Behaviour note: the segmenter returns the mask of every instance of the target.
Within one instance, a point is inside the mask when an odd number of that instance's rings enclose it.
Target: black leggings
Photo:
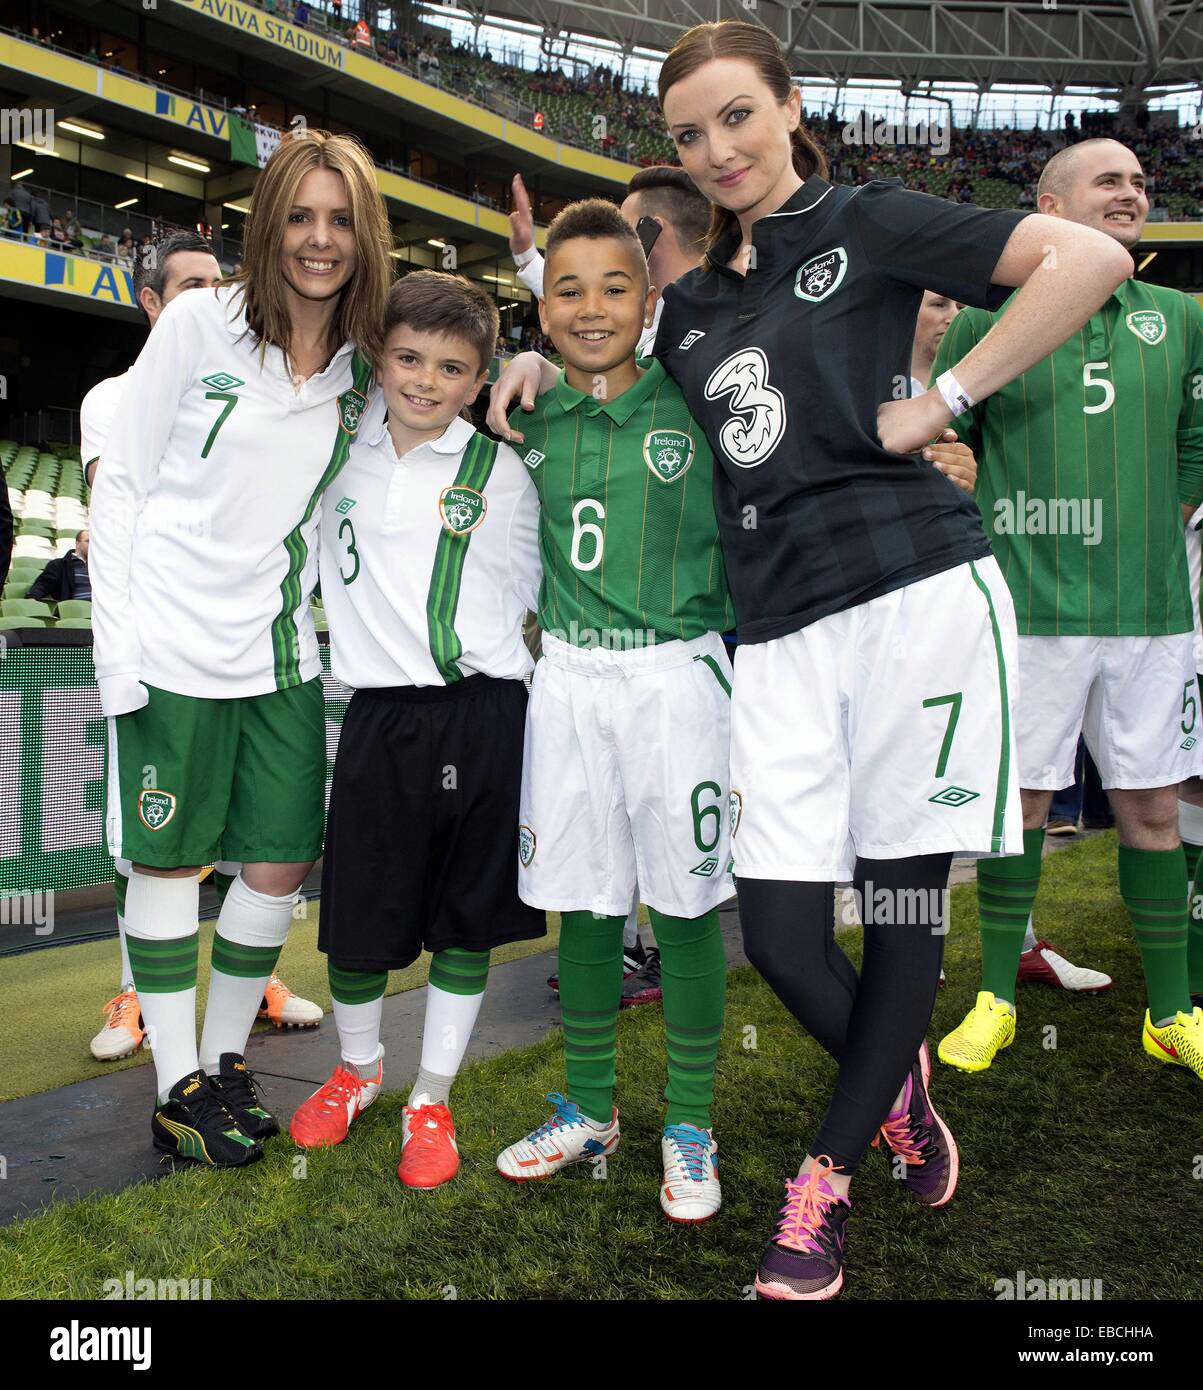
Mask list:
[[[865,926],[861,977],[834,939],[833,884],[749,879],[736,881],[745,954],[797,1020],[840,1064],[837,1082],[822,1125],[809,1153],[826,1155],[851,1175],[888,1113],[925,1036],[935,999],[943,953],[943,890],[947,887],[950,853],[889,860],[857,860],[853,881]]]

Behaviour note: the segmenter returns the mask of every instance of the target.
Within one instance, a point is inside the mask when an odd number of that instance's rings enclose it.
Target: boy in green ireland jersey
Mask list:
[[[720,635],[732,618],[712,499],[712,456],[678,389],[659,363],[637,364],[634,350],[656,304],[640,242],[614,206],[599,199],[565,208],[549,230],[542,321],[567,364],[558,385],[537,402],[518,450],[540,495],[542,658],[536,669],[527,723],[520,832],[519,891],[526,903],[563,913],[558,968],[565,1037],[566,1096],[554,1095],[553,1117],[498,1156],[498,1171],[515,1181],[547,1177],[572,1162],[603,1159],[619,1145],[618,1113],[613,1104],[616,1023],[622,987],[622,927],[637,881],[661,952],[668,1063],[660,1204],[670,1219],[694,1222],[710,1218],[721,1205],[710,1106],[723,1019],[725,958],[716,909],[733,891],[728,869],[728,754],[731,669]]]

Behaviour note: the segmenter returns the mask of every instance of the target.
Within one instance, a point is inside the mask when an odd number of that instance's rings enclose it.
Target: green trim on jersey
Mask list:
[[[1164,635],[1192,630],[1193,615],[1180,503],[1196,505],[1203,500],[1203,311],[1192,297],[1165,287],[1128,279],[1079,331],[1042,361],[956,419],[953,426],[978,457],[977,497],[987,535],[1013,597],[1019,633],[1029,635]],[[967,308],[955,317],[938,350],[932,378],[952,367],[987,333],[1000,315]]]
[[[463,571],[474,528],[457,531],[444,524],[436,549],[427,603],[427,620],[431,656],[447,685],[463,679],[463,673],[456,663],[463,652],[462,642],[454,626],[461,589]],[[466,447],[453,488],[466,488],[482,494],[493,469],[499,444],[477,432]]]
[[[1007,683],[1007,672],[1001,636],[992,597],[989,588],[980,577],[974,563],[970,561],[969,566],[974,582],[986,598],[995,648],[999,677],[1001,716],[1001,733],[1000,752],[991,837],[991,850],[996,853],[1002,852],[1009,777],[1010,733],[1010,706]]]
[[[348,392],[336,402],[339,414],[338,432],[328,465],[313,492],[300,522],[282,541],[290,563],[280,586],[282,606],[271,627],[276,689],[284,689],[300,684],[299,639],[294,616],[304,600],[301,590],[301,576],[310,551],[302,530],[312,517],[322,493],[344,467],[355,439],[355,431],[344,428],[344,400]],[[374,369],[370,361],[356,350],[352,362],[353,390],[366,401],[374,380]],[[360,415],[351,416],[357,428]]]
[[[518,449],[540,496],[539,544],[544,573],[537,612],[541,628],[577,646],[623,649],[730,629],[734,621],[714,507],[714,459],[703,431],[690,414],[680,389],[658,360],[651,361],[631,387],[606,402],[572,388],[564,375],[520,422],[526,441]]]

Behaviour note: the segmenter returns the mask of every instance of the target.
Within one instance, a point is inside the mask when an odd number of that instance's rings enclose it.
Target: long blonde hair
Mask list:
[[[356,270],[341,291],[327,346],[329,357],[348,339],[373,361],[378,360],[383,346],[383,310],[393,275],[393,237],[385,205],[377,187],[372,157],[354,136],[313,129],[286,134],[258,177],[247,218],[242,269],[232,280],[243,288],[249,327],[265,350],[269,343],[289,353],[291,326],[279,264],[287,216],[295,201],[301,180],[313,169],[328,168],[343,176],[357,251]]]
[[[714,59],[729,58],[745,60],[751,64],[779,102],[784,103],[789,97],[792,87],[791,73],[776,38],[765,28],[745,21],[725,20],[720,22],[699,24],[686,31],[676,42],[661,67],[658,79],[658,97],[662,112],[666,96],[671,87]],[[803,181],[815,174],[827,178],[829,170],[824,153],[806,129],[801,124],[790,133],[793,167]],[[709,229],[703,245],[708,254],[731,226],[739,224],[736,215],[727,209],[713,204]]]

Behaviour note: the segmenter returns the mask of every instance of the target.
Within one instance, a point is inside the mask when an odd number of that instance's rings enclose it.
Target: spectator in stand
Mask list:
[[[95,249],[95,253],[98,258],[105,261],[111,261],[115,258],[116,252],[111,236],[107,233],[103,233],[100,238],[99,242]]]
[[[27,592],[26,597],[30,599],[51,599],[57,601],[75,599],[91,601],[91,587],[87,564],[89,535],[85,529],[76,535],[74,548],[58,558],[49,562]]]
[[[83,234],[82,227],[73,209],[68,209],[64,215],[62,223],[68,239],[74,248],[81,248],[83,244]]]
[[[342,16],[342,0],[331,0],[331,8],[335,21],[341,22]]]
[[[298,27],[307,28],[310,15],[309,5],[303,0],[299,0],[293,15],[293,23]]]
[[[69,240],[63,227],[61,219],[56,217],[52,219],[49,235],[49,242],[56,249],[64,251],[70,249]]]
[[[16,207],[13,199],[10,195],[3,200],[3,224],[1,229],[7,237],[21,237],[23,230],[23,217]]]
[[[52,221],[48,201],[39,193],[33,195],[31,213],[33,226],[41,237],[48,239]]]

